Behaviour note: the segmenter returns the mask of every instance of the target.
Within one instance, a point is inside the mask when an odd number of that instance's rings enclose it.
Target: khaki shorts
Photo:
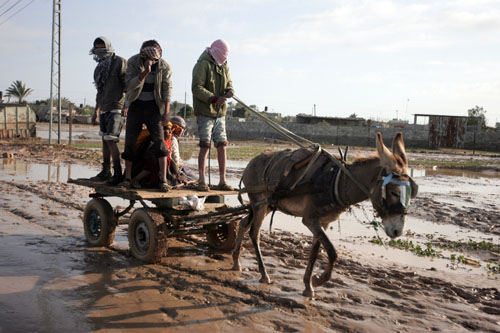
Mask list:
[[[198,132],[199,137],[201,142],[205,142],[209,143],[212,139],[216,146],[223,143],[227,141],[226,129],[225,122],[225,117],[214,118],[210,117],[202,116],[197,116]]]

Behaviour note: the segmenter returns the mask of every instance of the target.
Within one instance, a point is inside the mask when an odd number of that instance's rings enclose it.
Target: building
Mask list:
[[[351,118],[329,117],[321,117],[304,114],[301,113],[296,116],[296,122],[306,124],[317,124],[324,123],[329,125],[338,126],[369,126],[368,122],[363,118]]]

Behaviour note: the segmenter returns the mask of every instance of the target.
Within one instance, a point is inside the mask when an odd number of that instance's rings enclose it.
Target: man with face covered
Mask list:
[[[103,151],[103,167],[101,172],[91,179],[97,181],[105,181],[111,185],[115,185],[122,181],[122,170],[120,162],[120,154],[118,146],[119,137],[123,124],[122,113],[127,111],[123,109],[125,98],[126,85],[125,81],[126,65],[126,60],[116,55],[109,40],[105,37],[98,37],[94,41],[90,54],[94,56],[94,60],[98,63],[94,72],[94,83],[97,89],[96,102],[96,109],[92,121],[94,125],[99,123],[100,127],[99,133],[102,137]],[[114,173],[111,177],[110,166],[112,158]]]
[[[193,69],[192,76],[192,84],[193,104],[194,112],[197,117],[198,131],[200,140],[199,144],[200,148],[198,159],[199,179],[198,190],[208,192],[209,188],[205,180],[206,166],[206,162],[212,139],[217,150],[217,156],[219,168],[219,174],[220,178],[218,188],[221,190],[234,190],[231,186],[226,183],[226,147],[228,144],[226,132],[225,119],[227,107],[226,100],[234,95],[234,92],[227,62],[227,58],[229,53],[229,45],[225,40],[218,39],[203,51]]]
[[[171,77],[171,70],[169,65],[162,57],[162,48],[156,40],[148,40],[143,43],[139,54],[133,56],[128,60],[126,76],[127,88],[125,106],[128,110],[126,129],[125,149],[122,155],[126,165],[125,180],[120,185],[131,188],[132,163],[136,153],[136,141],[142,129],[143,124],[145,124],[151,136],[153,153],[158,158],[159,168],[159,188],[163,191],[169,191],[166,176],[168,151],[165,147],[163,133],[163,126],[167,124],[169,120],[170,103],[172,86]]]

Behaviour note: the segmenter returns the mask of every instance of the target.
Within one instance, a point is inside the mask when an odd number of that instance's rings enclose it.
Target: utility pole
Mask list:
[[[407,118],[407,112],[408,108],[409,98],[407,98],[407,101],[405,113],[405,121]]]
[[[53,88],[56,87],[57,91],[58,119],[58,144],[61,144],[61,99],[60,88],[61,66],[60,67],[61,58],[61,0],[53,0],[52,30],[51,64],[50,96],[50,108],[49,131],[49,144],[51,144],[54,99]]]
[[[187,93],[185,90],[185,94],[184,107],[184,111],[183,115],[184,117],[182,118],[186,119],[186,112],[187,104],[186,106],[187,100]]]

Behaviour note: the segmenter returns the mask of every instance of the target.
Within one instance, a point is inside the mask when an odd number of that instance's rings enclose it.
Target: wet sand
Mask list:
[[[401,331],[473,331],[500,332],[500,309],[499,276],[486,268],[489,259],[499,264],[499,254],[494,251],[469,251],[442,250],[443,257],[460,254],[478,263],[479,267],[451,261],[445,258],[418,257],[411,252],[372,244],[375,232],[363,224],[371,214],[370,205],[365,202],[333,223],[328,233],[340,255],[331,280],[316,290],[316,298],[310,300],[301,296],[303,285],[302,280],[311,240],[299,219],[277,214],[270,234],[268,218],[263,227],[262,244],[264,259],[273,283],[268,285],[261,284],[253,250],[247,236],[242,256],[243,273],[231,272],[232,262],[230,255],[211,251],[203,235],[169,239],[168,255],[160,265],[145,265],[131,256],[128,251],[126,225],[119,225],[114,245],[109,248],[87,248],[81,220],[90,189],[66,183],[67,177],[88,177],[96,172],[99,161],[90,166],[77,164],[86,151],[70,149],[46,149],[12,144],[0,140],[0,152],[12,152],[14,159],[0,159],[0,324],[0,331],[10,332],[41,331],[207,331],[299,331],[323,332],[339,331],[362,332]],[[420,186],[419,196],[412,204],[403,239],[422,244],[442,237],[450,241],[467,241],[500,243],[500,177],[493,170],[493,176],[464,177],[442,173],[422,172],[414,177]],[[314,273],[319,273],[327,260],[322,252]],[[241,170],[238,165],[231,170],[235,184]],[[127,203],[115,202],[123,208]],[[234,197],[227,201],[235,205]]]

